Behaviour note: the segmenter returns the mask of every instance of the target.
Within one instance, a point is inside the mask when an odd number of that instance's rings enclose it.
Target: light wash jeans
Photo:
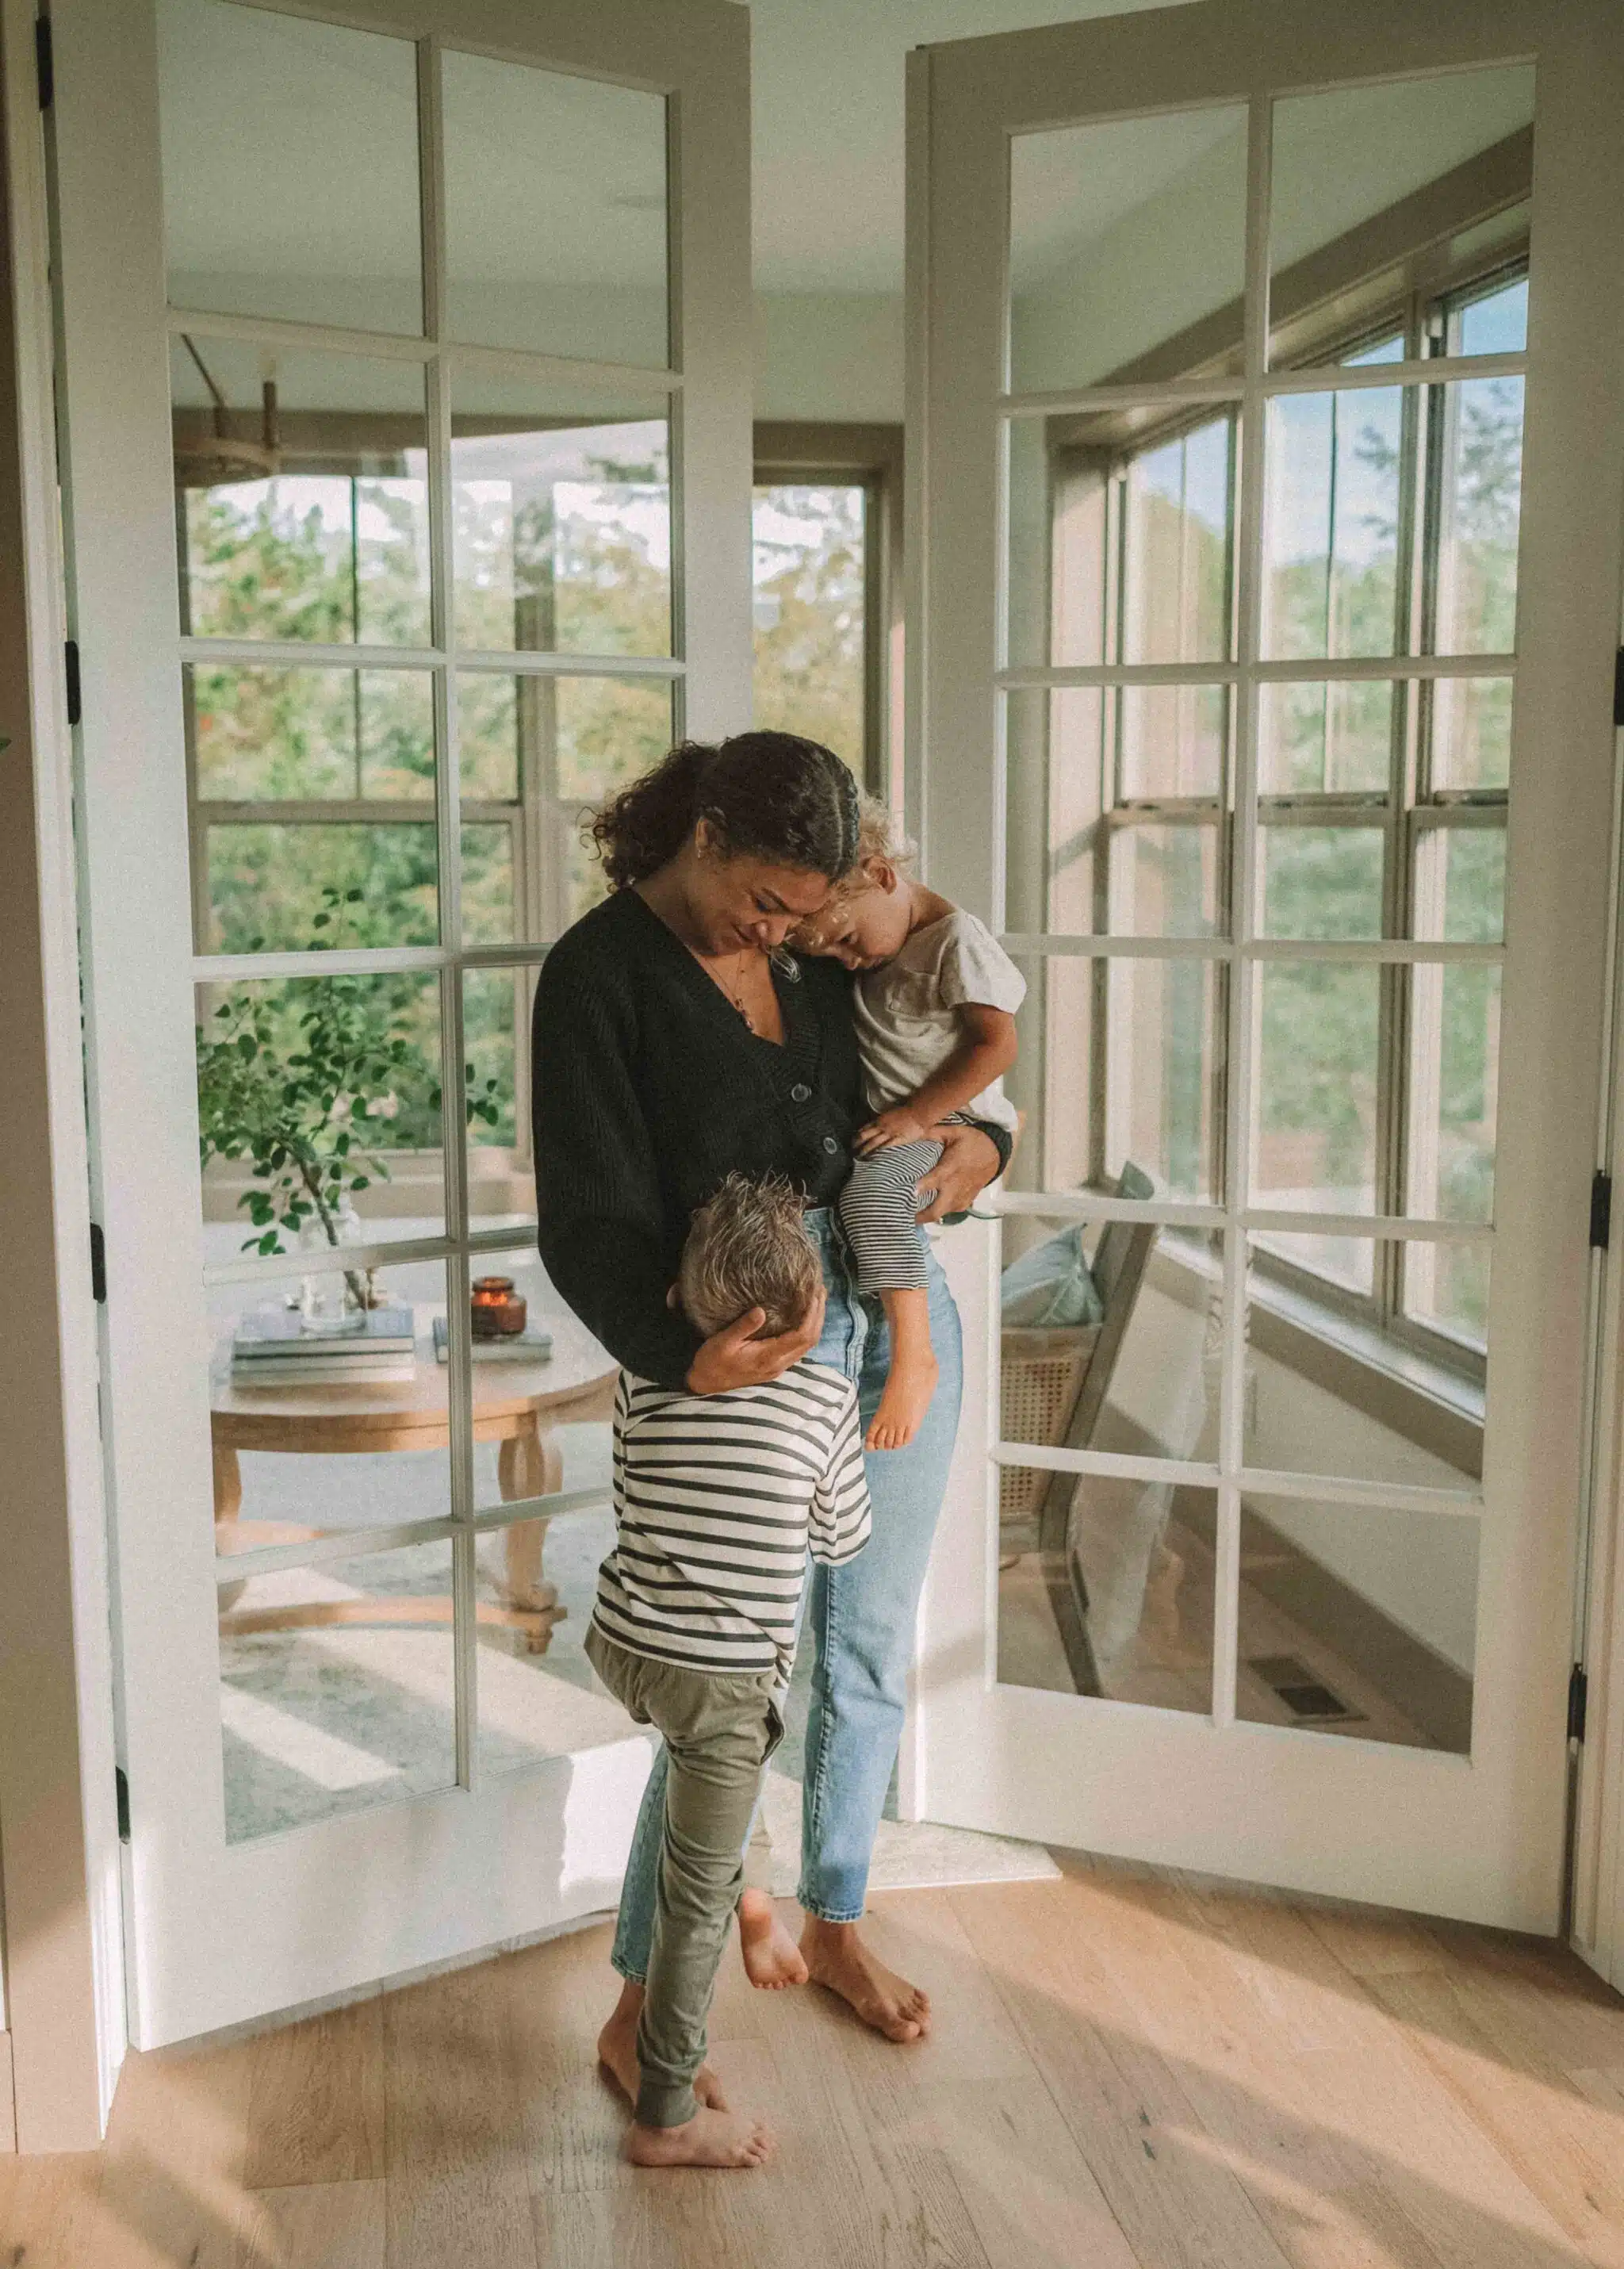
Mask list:
[[[813,1563],[802,1619],[816,1648],[805,1746],[800,1902],[806,1912],[830,1922],[856,1921],[863,1912],[871,1853],[899,1742],[916,1614],[956,1435],[962,1386],[962,1344],[959,1315],[934,1252],[928,1260],[931,1334],[941,1378],[929,1410],[914,1440],[904,1451],[866,1453],[865,1463],[873,1508],[872,1540],[854,1559],[835,1569]],[[857,1381],[865,1426],[877,1407],[889,1366],[889,1338],[880,1302],[859,1292],[846,1239],[831,1208],[809,1210],[805,1221],[822,1257],[828,1297],[823,1336],[812,1357]],[[611,1961],[621,1977],[640,1984],[647,1977],[665,1806],[667,1761],[662,1744],[646,1789],[626,1871]]]

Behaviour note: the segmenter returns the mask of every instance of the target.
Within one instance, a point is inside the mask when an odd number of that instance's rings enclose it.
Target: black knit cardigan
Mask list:
[[[633,889],[624,889],[591,910],[550,951],[540,975],[533,1016],[532,1087],[541,1257],[557,1291],[620,1364],[668,1387],[683,1386],[700,1340],[667,1299],[692,1214],[730,1171],[786,1176],[812,1206],[833,1203],[851,1171],[851,1138],[867,1117],[846,972],[832,958],[797,958],[794,978],[775,967],[773,979],[786,1027],[782,1046],[757,1037],[694,957]],[[1007,1164],[1009,1142],[1002,1128],[985,1127]]]

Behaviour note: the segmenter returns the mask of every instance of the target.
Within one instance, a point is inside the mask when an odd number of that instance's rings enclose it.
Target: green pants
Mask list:
[[[594,1623],[586,1635],[585,1652],[607,1686],[639,1723],[652,1723],[666,1741],[668,1772],[652,1947],[637,2045],[640,2078],[635,2116],[644,2125],[667,2127],[685,2124],[698,2109],[692,2084],[706,2048],[706,2021],[724,1941],[744,1881],[742,1857],[765,1764],[782,1736],[776,1671],[734,1675],[696,1670],[638,1654],[609,1638]]]

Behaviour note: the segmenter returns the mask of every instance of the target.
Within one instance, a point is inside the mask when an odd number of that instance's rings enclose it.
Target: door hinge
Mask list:
[[[117,1830],[120,1842],[127,1844],[130,1841],[130,1808],[129,1783],[127,1774],[122,1767],[115,1767],[115,1796]]]
[[[42,112],[51,107],[54,97],[54,56],[50,18],[41,15],[34,21],[34,37],[39,107]]]
[[[1624,727],[1624,647],[1620,647],[1615,656],[1613,719],[1615,728]]]
[[[105,1233],[100,1224],[92,1220],[90,1226],[90,1250],[92,1298],[99,1304],[105,1304],[107,1295]]]
[[[70,727],[78,726],[81,721],[82,705],[79,652],[76,639],[65,643],[64,660],[68,721]]]
[[[1569,1741],[1581,1742],[1584,1741],[1587,1713],[1588,1689],[1587,1674],[1583,1665],[1576,1663],[1571,1669],[1569,1693],[1567,1735]]]
[[[1606,1251],[1609,1248],[1612,1194],[1612,1177],[1607,1171],[1598,1170],[1593,1174],[1591,1198],[1589,1242],[1591,1248]]]

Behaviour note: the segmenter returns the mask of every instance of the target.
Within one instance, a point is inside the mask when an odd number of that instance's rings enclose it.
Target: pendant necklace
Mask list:
[[[722,980],[724,989],[749,1031],[755,1036],[756,1028],[740,990],[725,978]],[[742,979],[745,954],[742,950],[739,964],[739,979]]]

